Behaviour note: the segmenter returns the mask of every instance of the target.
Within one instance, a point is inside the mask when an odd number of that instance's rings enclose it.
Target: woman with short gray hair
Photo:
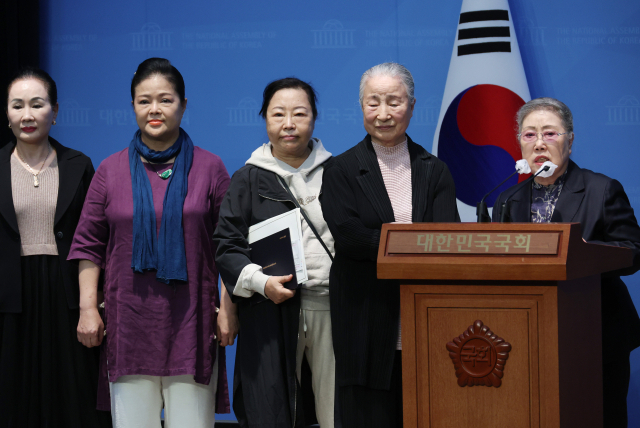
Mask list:
[[[407,68],[402,65],[397,63],[388,62],[386,63],[379,64],[364,72],[360,80],[359,100],[362,108],[364,96],[364,91],[367,83],[370,78],[378,76],[398,77],[404,86],[405,87],[408,100],[411,105],[415,104],[414,89],[414,82],[413,77]]]
[[[535,111],[547,110],[553,112],[561,120],[563,127],[567,132],[569,137],[573,140],[573,118],[571,110],[562,102],[556,99],[548,97],[541,97],[528,102],[519,109],[516,116],[518,136],[522,133],[524,119]]]
[[[610,273],[602,277],[601,290],[603,382],[603,411],[607,427],[627,427],[627,397],[630,375],[629,353],[640,345],[640,319],[624,282],[620,279],[620,275],[630,275],[640,269],[640,230],[628,198],[619,182],[606,176],[580,167],[570,159],[574,138],[572,113],[565,104],[553,98],[539,98],[530,101],[520,108],[516,118],[519,144],[533,174],[551,162],[553,168],[549,177],[537,176],[534,181],[525,181],[509,188],[498,196],[493,213],[494,222],[505,217],[514,222],[546,223],[551,222],[580,222],[583,239],[588,242],[629,248],[633,250],[633,267]]]
[[[330,292],[333,341],[336,363],[337,397],[343,427],[390,428],[402,426],[402,386],[399,282],[394,280],[378,280],[376,274],[376,261],[382,224],[392,222],[459,222],[453,179],[446,165],[410,139],[406,133],[415,105],[413,78],[407,68],[395,63],[384,63],[371,68],[362,75],[360,86],[360,100],[367,134],[363,141],[336,158],[325,170],[322,203],[324,217],[335,240],[336,255],[330,273]]]

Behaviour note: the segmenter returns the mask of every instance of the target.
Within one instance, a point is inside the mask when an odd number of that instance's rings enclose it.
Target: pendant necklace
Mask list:
[[[52,147],[49,143],[48,146],[49,150],[47,155],[42,162],[40,169],[36,172],[33,169],[22,157],[16,147],[15,151],[18,157],[28,168],[33,176],[33,183],[34,187],[39,187],[39,183],[38,176],[41,172],[43,169],[44,165],[46,162],[52,151]]]
[[[170,168],[162,172],[154,171],[160,178],[165,180],[169,178],[172,174],[172,168]],[[155,170],[155,167],[152,168]],[[150,164],[153,165],[155,164]]]
[[[172,175],[172,169],[170,168],[161,173],[157,172],[156,173],[159,177],[166,180],[167,179]]]

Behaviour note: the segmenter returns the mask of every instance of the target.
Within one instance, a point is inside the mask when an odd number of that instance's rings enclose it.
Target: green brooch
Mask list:
[[[157,172],[157,175],[161,178],[166,180],[167,179],[172,175],[172,169],[169,169],[161,173]]]

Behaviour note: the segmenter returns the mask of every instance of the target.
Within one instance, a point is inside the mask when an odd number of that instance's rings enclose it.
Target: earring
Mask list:
[[[8,127],[10,129],[11,129],[11,125],[9,122]]]
[[[56,120],[54,119],[52,123],[54,125],[56,125]]]

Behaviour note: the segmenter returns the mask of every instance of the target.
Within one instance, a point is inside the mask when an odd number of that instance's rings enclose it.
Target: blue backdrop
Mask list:
[[[311,82],[319,93],[319,116],[314,133],[333,154],[340,154],[365,136],[358,100],[358,81],[363,71],[379,62],[394,61],[404,64],[415,76],[417,105],[408,133],[415,140],[431,151],[462,1],[428,2],[423,0],[306,2],[285,0],[279,2],[190,0],[179,2],[163,0],[91,2],[67,0],[41,0],[42,65],[58,83],[60,110],[57,126],[52,129],[52,135],[64,144],[89,154],[96,166],[109,155],[126,147],[137,128],[130,101],[130,81],[139,63],[150,56],[168,57],[185,77],[188,107],[182,123],[196,144],[221,156],[230,174],[239,168],[257,146],[267,141],[264,123],[258,114],[263,89],[270,80],[292,75]],[[572,157],[580,166],[601,172],[621,181],[637,213],[640,209],[640,184],[637,163],[640,158],[640,2],[628,0],[511,1],[510,6],[532,98],[549,95],[565,102],[574,112],[576,137]],[[632,376],[628,399],[630,426],[640,426],[640,349],[632,353]],[[640,273],[625,279],[636,304],[640,308]],[[231,380],[235,352],[231,349],[228,366]],[[233,419],[233,415],[219,416],[218,420]]]

